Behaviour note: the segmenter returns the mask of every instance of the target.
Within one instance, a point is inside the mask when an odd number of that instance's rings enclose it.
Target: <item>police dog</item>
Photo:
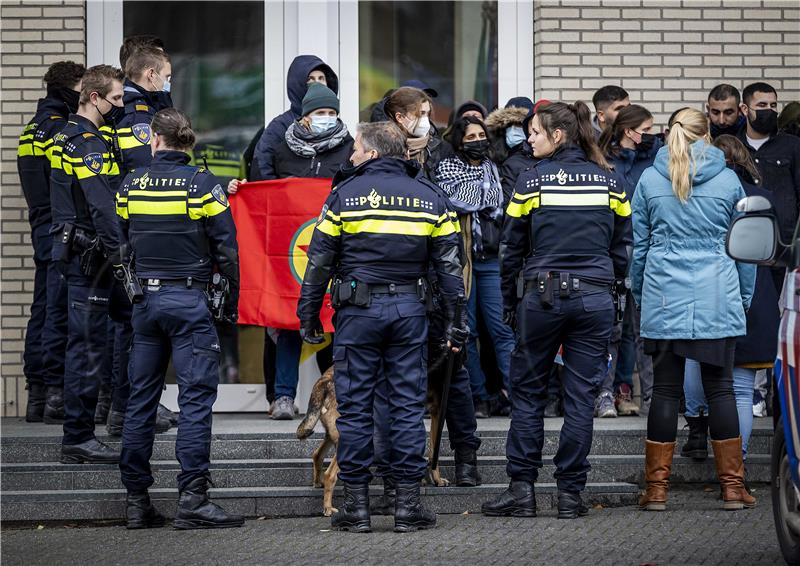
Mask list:
[[[325,437],[312,455],[313,469],[312,482],[314,487],[324,487],[323,514],[328,516],[337,511],[332,505],[333,493],[338,477],[339,468],[335,451],[333,457],[323,474],[324,459],[330,447],[337,448],[339,437],[336,421],[339,416],[334,383],[334,371],[331,366],[317,381],[311,392],[307,414],[297,428],[297,438],[306,439],[312,434],[317,422],[321,422],[325,433]],[[440,418],[440,407],[443,372],[429,370],[426,403],[431,419],[428,449],[428,457],[430,461]],[[437,465],[436,469],[429,469],[425,480],[428,484],[443,487],[449,485],[449,481],[442,477]]]

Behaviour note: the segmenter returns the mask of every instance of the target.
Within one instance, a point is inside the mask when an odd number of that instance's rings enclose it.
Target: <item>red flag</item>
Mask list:
[[[240,263],[239,323],[288,329],[299,329],[299,321],[295,314],[301,286],[307,263],[307,252],[318,217],[331,188],[331,179],[288,178],[279,180],[254,182],[242,184],[230,200],[233,216],[237,229]],[[320,316],[326,332],[332,332],[330,298],[327,294]]]

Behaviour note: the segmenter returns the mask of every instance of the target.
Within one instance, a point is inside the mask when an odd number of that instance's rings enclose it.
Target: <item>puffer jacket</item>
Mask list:
[[[653,166],[644,171],[636,188],[633,200],[634,251],[630,274],[634,299],[641,308],[641,336],[651,339],[714,339],[741,336],[746,333],[745,311],[750,307],[755,279],[755,266],[736,263],[726,254],[725,245],[727,231],[736,214],[735,205],[745,194],[737,175],[726,167],[724,154],[718,149],[699,139],[690,146],[695,165],[692,191],[687,203],[681,203],[673,192],[668,170],[668,147],[660,148]]]
[[[488,130],[492,146],[492,157],[499,168],[514,148],[509,148],[505,141],[505,130],[511,126],[521,126],[528,113],[528,109],[515,107],[509,108],[499,108],[490,113],[485,120],[485,124]]]

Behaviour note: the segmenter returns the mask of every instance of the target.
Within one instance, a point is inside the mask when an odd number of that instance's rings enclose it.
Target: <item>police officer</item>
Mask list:
[[[150,144],[154,155],[151,166],[134,170],[125,178],[117,196],[117,213],[122,220],[122,240],[129,244],[134,270],[143,287],[143,299],[134,305],[132,324],[134,330],[129,374],[131,391],[124,422],[120,467],[123,484],[127,487],[127,525],[129,529],[163,526],[165,518],[151,505],[147,491],[153,480],[149,460],[152,452],[158,403],[163,383],[163,368],[171,353],[179,388],[180,423],[176,443],[176,454],[181,467],[178,477],[179,501],[173,527],[180,529],[234,527],[243,525],[243,516],[229,514],[208,499],[212,409],[217,393],[220,346],[207,301],[206,289],[215,265],[229,283],[231,291],[225,316],[232,321],[236,319],[239,278],[236,233],[225,192],[214,176],[207,171],[188,165],[195,138],[189,119],[181,112],[172,108],[158,111],[152,120]]]
[[[27,125],[19,139],[17,162],[22,190],[29,210],[28,215],[34,252],[35,274],[31,315],[26,330],[23,370],[27,380],[28,400],[26,411],[26,422],[63,423],[63,370],[67,336],[66,324],[67,314],[66,284],[55,262],[51,261],[52,239],[49,233],[52,219],[50,201],[50,157],[54,143],[53,138],[66,125],[68,115],[77,111],[80,92],[80,82],[85,70],[85,66],[69,61],[52,63],[44,77],[47,90],[46,97],[39,100],[35,115]]]
[[[424,412],[426,392],[426,355],[427,325],[424,282],[429,262],[433,263],[448,318],[451,345],[460,347],[454,327],[463,335],[465,322],[451,320],[456,296],[464,293],[457,229],[448,211],[445,198],[424,179],[418,165],[405,161],[405,136],[395,125],[387,123],[361,124],[351,160],[357,167],[351,178],[333,189],[322,210],[312,240],[297,312],[306,342],[320,342],[323,336],[319,313],[329,281],[335,271],[333,303],[337,311],[333,353],[338,409],[339,442],[337,456],[345,492],[344,505],[332,518],[333,528],[363,532],[371,530],[368,493],[373,457],[373,407],[376,387],[388,387],[392,477],[396,484],[395,531],[402,532],[435,526],[436,516],[421,505],[419,489],[426,470]]]
[[[127,173],[137,168],[149,166],[152,161],[150,123],[154,114],[160,109],[172,107],[170,84],[172,72],[169,56],[162,48],[154,45],[134,42],[138,46],[127,51],[124,70],[126,77],[123,85],[124,93],[123,98],[124,112],[116,122],[104,126],[101,130],[109,144],[115,148],[120,165],[120,174],[112,180],[112,188],[116,191]],[[107,430],[110,436],[121,436],[123,427],[123,421],[129,393],[128,364],[128,354],[132,332],[130,321],[131,314],[129,308],[120,321],[113,324],[114,330],[113,359],[112,372],[108,375],[113,377],[110,414],[106,405],[104,409],[107,416]],[[159,411],[157,432],[164,432],[170,428],[170,411]],[[106,387],[101,387],[101,402],[107,398],[104,394]]]
[[[481,507],[485,515],[536,516],[534,483],[542,466],[543,414],[547,399],[547,383],[559,346],[563,344],[564,421],[555,458],[559,518],[571,519],[589,513],[579,494],[585,487],[589,466],[587,458],[592,443],[593,405],[614,317],[611,289],[613,282],[624,277],[628,261],[626,246],[630,244],[630,207],[621,181],[609,168],[594,140],[589,110],[581,101],[574,104],[555,103],[539,109],[532,119],[530,141],[535,157],[543,160],[519,177],[509,206],[501,246],[501,272],[506,322],[517,327],[516,343],[511,362],[512,419],[507,442],[507,473],[511,479],[507,490]]]
[[[63,463],[97,462],[117,462],[118,453],[96,439],[94,433],[94,416],[99,384],[103,375],[109,371],[105,356],[107,339],[105,329],[108,316],[117,310],[111,307],[124,298],[113,283],[112,266],[119,265],[119,227],[115,213],[114,197],[110,184],[110,177],[118,173],[118,166],[98,129],[102,125],[115,119],[122,110],[122,72],[112,66],[98,65],[87,70],[83,77],[78,112],[71,115],[63,130],[55,136],[51,162],[51,196],[53,223],[52,260],[61,262],[68,286],[68,337],[65,362],[64,383],[65,416],[61,458]]]

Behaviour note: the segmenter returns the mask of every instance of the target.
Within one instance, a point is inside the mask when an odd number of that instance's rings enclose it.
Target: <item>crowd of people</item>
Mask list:
[[[486,514],[536,516],[534,485],[542,465],[543,417],[565,417],[556,461],[560,518],[575,518],[588,512],[580,497],[587,476],[593,417],[648,415],[644,509],[664,510],[680,411],[691,429],[682,455],[705,459],[709,429],[726,509],[756,504],[744,487],[743,465],[754,416],[763,416],[770,369],[776,353],[782,270],[736,264],[724,253],[725,234],[744,195],[764,195],[773,204],[785,242],[794,236],[800,202],[800,103],[789,103],[778,113],[778,92],[765,81],[738,88],[722,83],[710,91],[705,108],[678,107],[660,133],[649,110],[616,84],[603,87],[593,95],[594,116],[587,105],[516,97],[491,112],[475,99],[457,106],[442,129],[433,120],[437,92],[419,80],[406,81],[373,104],[354,138],[341,118],[337,74],[320,58],[303,54],[292,61],[286,78],[290,107],[258,133],[243,157],[249,180],[331,177],[333,189],[314,231],[298,314],[302,330],[268,329],[264,359],[272,419],[294,419],[302,342],[321,343],[318,294],[344,273],[354,279],[337,320],[333,345],[316,354],[321,372],[332,366],[349,381],[340,394],[340,465],[348,497],[333,526],[368,530],[362,504],[372,464],[383,470],[386,497],[397,498],[400,530],[433,526],[435,520],[419,503],[418,481],[423,470],[419,391],[395,386],[358,397],[355,384],[374,371],[409,377],[426,348],[427,323],[402,327],[409,351],[371,359],[351,352],[371,340],[372,318],[396,333],[405,317],[434,318],[405,295],[418,265],[388,262],[405,244],[408,257],[430,262],[431,282],[417,284],[438,297],[441,327],[435,338],[464,354],[451,386],[461,400],[446,413],[459,485],[478,486],[476,418],[512,416],[507,446],[509,489],[482,509]],[[170,58],[158,37],[127,37],[119,55],[122,69],[55,62],[44,77],[47,93],[20,139],[18,169],[29,208],[36,267],[34,298],[26,336],[25,369],[29,393],[26,420],[64,425],[62,462],[120,462],[120,454],[94,437],[94,423],[106,423],[109,435],[123,435],[122,475],[129,492],[129,524],[145,527],[164,524],[147,497],[152,434],[175,425],[179,417],[157,403],[170,351],[178,374],[181,407],[178,445],[184,526],[241,524],[206,499],[209,451],[196,442],[209,434],[221,337],[235,330],[238,260],[227,196],[249,188],[236,178],[224,189],[210,171],[189,164],[195,139],[188,117],[172,108]],[[365,212],[345,211],[345,196],[369,181],[382,190],[419,195],[431,211],[387,210],[367,229],[352,219]],[[209,327],[206,309],[179,325],[160,317],[173,308],[189,316],[214,267],[231,280],[228,311]],[[372,428],[403,447],[372,460]],[[132,265],[145,288],[143,308],[129,292]],[[453,299],[461,292],[467,297],[465,320],[454,320]],[[186,240],[171,252],[157,245],[165,233]],[[398,420],[387,424],[372,406],[373,395]],[[373,271],[366,249],[386,254]],[[341,267],[350,252],[364,267]],[[182,189],[156,193],[156,185]]]

